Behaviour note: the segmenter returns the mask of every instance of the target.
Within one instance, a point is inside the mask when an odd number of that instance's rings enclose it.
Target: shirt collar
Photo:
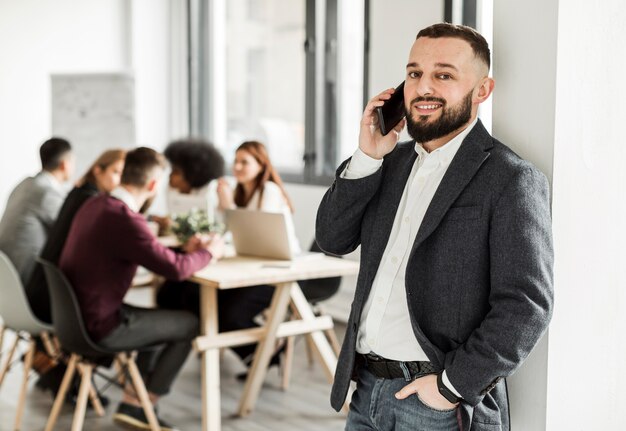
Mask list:
[[[433,156],[441,162],[449,164],[455,156],[463,141],[477,123],[478,117],[476,117],[464,130],[444,145],[429,153],[423,148],[423,144],[416,142],[415,145],[415,150],[420,158],[425,158],[431,156]]]
[[[121,186],[117,186],[112,192],[111,190],[110,196],[119,200],[126,204],[133,212],[139,212],[139,206],[136,201],[133,195]]]
[[[62,183],[53,175],[49,172],[44,170],[42,170],[40,175],[48,181],[52,187],[60,193],[65,193],[66,191],[64,188]]]

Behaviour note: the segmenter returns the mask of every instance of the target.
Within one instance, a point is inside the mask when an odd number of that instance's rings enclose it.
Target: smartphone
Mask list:
[[[380,130],[383,135],[387,135],[405,116],[404,98],[403,92],[404,86],[404,80],[395,90],[390,99],[387,100],[382,107],[377,107],[376,112],[378,117]]]

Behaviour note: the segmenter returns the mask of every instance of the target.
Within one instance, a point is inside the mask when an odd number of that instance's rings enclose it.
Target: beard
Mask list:
[[[431,122],[428,121],[430,116],[420,115],[417,121],[412,116],[410,110],[405,106],[407,126],[407,131],[411,137],[420,143],[426,143],[443,137],[457,130],[467,123],[471,120],[472,100],[472,95],[473,89],[456,105],[448,108],[445,99],[430,97],[418,97],[414,99],[409,106],[419,102],[437,102],[442,104],[442,113],[438,120]]]

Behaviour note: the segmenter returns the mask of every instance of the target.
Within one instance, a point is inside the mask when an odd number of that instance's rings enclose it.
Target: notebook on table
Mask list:
[[[227,229],[231,232],[235,249],[238,255],[246,255],[281,260],[290,261],[323,257],[324,253],[306,252],[294,252],[291,247],[287,226],[284,214],[242,209],[226,210],[225,214]]]

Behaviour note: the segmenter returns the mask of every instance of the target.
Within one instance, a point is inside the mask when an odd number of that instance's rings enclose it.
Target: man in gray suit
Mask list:
[[[42,144],[39,151],[43,170],[35,176],[24,179],[12,192],[7,202],[5,211],[0,222],[0,248],[9,258],[16,268],[25,286],[34,269],[35,259],[43,247],[49,231],[56,218],[65,198],[66,192],[62,184],[67,182],[73,173],[74,167],[74,159],[69,142],[60,138],[51,138]]]
[[[323,198],[317,215],[316,238],[323,250],[343,255],[361,246],[361,268],[331,396],[332,406],[339,411],[346,397],[351,376],[357,383],[346,425],[346,430],[510,430],[506,378],[520,366],[547,328],[552,312],[553,299],[551,222],[548,181],[544,175],[490,135],[477,118],[478,106],[491,95],[495,82],[489,77],[490,51],[484,38],[469,27],[438,23],[419,32],[410,52],[404,89],[405,118],[385,137],[380,133],[375,109],[391,98],[393,88],[369,100],[362,117],[358,150],[338,168],[336,179]],[[398,135],[406,123],[412,142],[398,143]]]

